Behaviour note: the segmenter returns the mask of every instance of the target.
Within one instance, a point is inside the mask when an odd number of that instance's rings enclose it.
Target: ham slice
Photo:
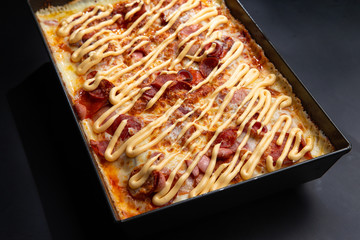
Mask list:
[[[87,116],[87,110],[86,106],[78,102],[77,101],[74,105],[74,109],[78,116],[81,120],[85,119]]]
[[[196,166],[194,168],[192,172],[193,177],[196,178],[202,173],[205,173],[207,168],[208,168],[210,162],[210,158],[205,155],[203,155]],[[192,163],[194,161],[190,160],[185,161],[188,168]]]
[[[166,183],[166,178],[164,174],[164,172],[163,174],[160,170],[158,173],[158,179],[156,187],[154,191],[155,192],[159,192],[165,187]]]
[[[199,174],[199,167],[197,166],[195,166],[192,172],[193,177],[194,177],[196,178]],[[185,161],[187,166],[188,167],[191,165],[193,161],[191,160],[187,160]]]
[[[220,148],[218,152],[217,158],[220,160],[223,160],[228,159],[235,153],[229,148]]]
[[[131,55],[131,59],[133,64],[141,60],[145,55],[142,51],[134,51]]]
[[[205,173],[207,168],[208,168],[210,162],[210,158],[205,155],[203,155],[199,161],[197,165],[200,171],[204,173]]]

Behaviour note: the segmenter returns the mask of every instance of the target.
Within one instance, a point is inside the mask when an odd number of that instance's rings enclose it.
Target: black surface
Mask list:
[[[359,141],[360,129],[358,122],[360,116],[359,97],[358,57],[360,53],[359,40],[360,34],[358,30],[360,1],[349,0],[337,1],[285,1],[247,0],[242,2],[266,35],[336,124],[353,145],[353,150],[332,167],[322,178],[220,213],[211,214],[205,218],[189,216],[183,232],[165,230],[159,235],[179,239],[188,236],[192,238],[249,239],[360,239]],[[59,83],[55,77],[34,22],[25,1],[9,1],[2,6],[1,71],[2,75],[0,93],[1,129],[0,206],[0,239],[82,239],[97,236],[123,238],[124,229],[113,222],[111,214],[83,144],[78,145],[81,139]]]

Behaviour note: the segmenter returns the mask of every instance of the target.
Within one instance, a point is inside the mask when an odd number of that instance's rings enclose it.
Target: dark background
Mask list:
[[[157,236],[175,239],[191,238],[246,239],[360,239],[360,178],[359,145],[360,127],[359,123],[360,111],[359,103],[360,1],[350,0],[295,1],[281,0],[242,0],[244,5],[266,35],[336,124],[353,145],[353,150],[341,159],[321,178],[231,209],[192,221],[181,227],[181,231],[169,231],[159,228],[163,232]],[[25,1],[8,1],[2,3],[0,19],[1,26],[0,65],[1,69],[0,94],[0,239],[82,239],[92,237],[127,239],[136,236],[140,232],[124,235],[124,229],[115,224],[77,128],[59,83],[54,72],[33,19]]]

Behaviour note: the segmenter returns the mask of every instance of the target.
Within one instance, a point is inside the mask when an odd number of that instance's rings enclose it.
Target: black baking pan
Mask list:
[[[120,219],[113,204],[95,160],[86,141],[84,132],[78,123],[79,129],[82,133],[83,139],[103,187],[116,222],[127,223],[127,226],[139,226],[151,228],[154,224],[158,225],[180,221],[191,216],[203,216],[258,198],[267,194],[277,192],[283,189],[321,177],[341,156],[347,153],[351,150],[351,145],[330,119],[327,115],[278,53],[240,3],[235,0],[227,0],[225,1],[233,16],[241,22],[249,32],[252,37],[262,48],[266,56],[289,82],[292,86],[294,92],[301,101],[304,108],[314,123],[322,130],[329,139],[335,148],[334,152],[321,156],[305,162],[270,173],[266,174],[199,196],[163,207],[140,215],[123,220]],[[28,0],[29,5],[41,32],[41,28],[35,17],[35,12],[40,9],[50,5],[54,6],[67,4],[68,0]],[[43,34],[42,34],[44,42],[47,48],[55,69],[61,82],[70,107],[72,109],[70,97],[68,96],[60,75]],[[78,122],[74,110],[74,119]]]

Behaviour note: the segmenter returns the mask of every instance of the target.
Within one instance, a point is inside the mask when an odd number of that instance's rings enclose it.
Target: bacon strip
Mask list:
[[[106,149],[109,143],[110,142],[106,140],[100,141],[90,140],[90,145],[93,150],[98,157],[102,159],[106,159],[104,157]]]
[[[192,25],[184,27],[178,34],[178,38],[181,40],[185,39],[186,37],[195,32],[199,29],[200,29],[200,25],[196,24],[197,25]]]
[[[232,146],[235,142],[237,138],[236,129],[233,129],[229,128],[227,129],[226,129],[220,133],[214,143],[214,145],[221,143],[220,148],[228,148]]]
[[[119,3],[114,5],[114,8],[112,13],[113,15],[120,14],[122,15],[122,17],[118,19],[117,24],[120,26],[118,27],[124,28],[130,23],[134,22],[146,12],[146,9],[144,4],[141,8],[141,9],[128,19],[126,20],[124,19],[127,13],[133,9],[137,7],[138,7],[139,3],[136,3],[128,7],[126,7],[126,3]]]
[[[165,186],[168,175],[165,171],[161,171],[153,170],[150,175],[144,184],[140,187],[136,189],[132,189],[128,184],[128,190],[131,196],[136,199],[140,200],[144,200],[150,196],[154,193],[161,191]],[[136,167],[135,167],[131,173],[129,179],[134,175],[140,171],[143,166],[144,165],[140,165]]]
[[[231,98],[231,103],[237,104],[241,104],[242,102],[248,94],[248,91],[244,89],[239,89],[235,91],[232,100]]]
[[[143,200],[150,196],[155,190],[156,189],[159,177],[159,171],[153,171],[148,178],[144,184],[140,187],[136,189],[133,189],[128,186],[128,190],[129,192],[132,197],[139,200]],[[131,173],[130,176],[130,178],[134,175],[140,171],[143,165],[138,165],[140,166],[135,167]]]

